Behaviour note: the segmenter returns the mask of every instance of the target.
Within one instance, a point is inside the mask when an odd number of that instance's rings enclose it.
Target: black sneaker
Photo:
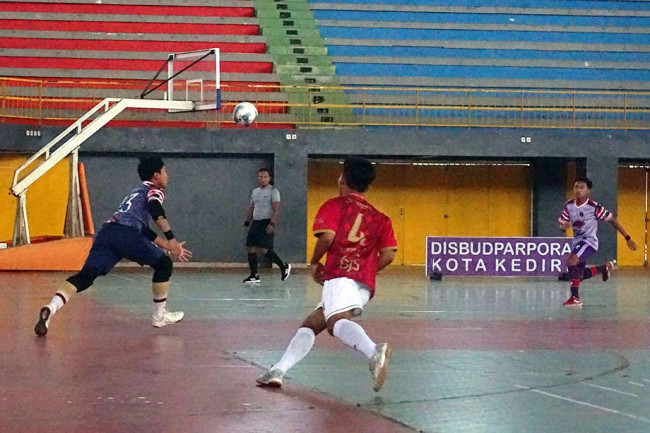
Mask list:
[[[604,268],[602,274],[602,281],[604,281],[604,282],[608,280],[611,274],[611,270],[615,267],[615,261],[613,260],[611,261],[607,261],[604,266]]]
[[[39,319],[36,324],[34,329],[36,334],[40,336],[44,336],[47,334],[51,315],[51,310],[47,307],[43,307],[40,311],[39,315]]]
[[[284,281],[290,276],[291,272],[291,264],[287,263],[285,263],[283,268],[281,270],[281,280]]]
[[[260,280],[258,276],[257,276],[252,275],[243,280],[244,283],[252,283],[250,284],[256,283],[260,283],[261,280]]]

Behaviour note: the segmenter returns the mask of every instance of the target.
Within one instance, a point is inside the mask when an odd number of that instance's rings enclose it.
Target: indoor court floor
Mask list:
[[[534,433],[543,432],[602,433],[650,432],[650,271],[640,268],[615,270],[608,283],[596,278],[582,283],[583,308],[567,309],[561,305],[568,296],[568,283],[546,278],[445,278],[441,281],[428,280],[421,268],[395,266],[380,274],[376,298],[370,301],[360,322],[376,342],[389,341],[394,349],[386,384],[379,393],[373,392],[366,359],[327,334],[318,336],[312,353],[290,371],[282,389],[257,388],[255,378],[279,358],[300,322],[319,301],[320,289],[301,268],[282,284],[277,269],[262,271],[260,285],[244,286],[245,269],[176,269],[167,308],[186,311],[182,322],[159,329],[150,326],[150,273],[147,269],[121,268],[97,280],[94,287],[74,298],[53,318],[47,337],[36,337],[33,329],[39,310],[69,273],[51,272],[0,272],[0,433],[9,432],[175,432],[429,432]]]

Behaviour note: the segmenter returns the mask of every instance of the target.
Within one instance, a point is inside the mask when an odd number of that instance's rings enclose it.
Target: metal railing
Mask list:
[[[517,90],[491,89],[333,86],[289,86],[221,83],[223,106],[221,111],[172,114],[144,110],[125,113],[118,119],[124,124],[172,125],[213,129],[232,125],[231,113],[234,106],[244,100],[255,103],[260,113],[258,123],[272,126],[305,128],[394,126],[399,127],[488,127],[644,130],[650,129],[650,92]],[[138,98],[144,84],[134,80],[96,81],[52,80],[34,80],[11,78],[1,78],[0,122],[24,123],[37,125],[66,124],[77,119],[104,98]],[[165,99],[162,93],[151,95],[151,99]]]

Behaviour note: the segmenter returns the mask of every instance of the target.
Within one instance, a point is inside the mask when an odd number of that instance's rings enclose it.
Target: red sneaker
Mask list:
[[[564,306],[569,307],[577,307],[582,306],[582,302],[580,298],[580,297],[575,296],[571,296],[568,300],[563,303]]]

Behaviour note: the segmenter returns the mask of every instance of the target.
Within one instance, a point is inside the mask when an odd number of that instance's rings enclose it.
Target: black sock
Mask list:
[[[571,295],[575,297],[579,297],[579,287],[576,287],[572,286],[571,289]]]
[[[272,250],[268,250],[266,254],[267,257],[274,263],[278,265],[281,269],[285,269],[285,264],[276,253]]]
[[[258,274],[258,269],[257,254],[253,253],[248,253],[248,261],[251,273],[251,276],[257,276]]]
[[[583,278],[581,279],[585,280],[590,278],[593,276],[593,272],[592,272],[591,268],[585,268],[583,272]]]

